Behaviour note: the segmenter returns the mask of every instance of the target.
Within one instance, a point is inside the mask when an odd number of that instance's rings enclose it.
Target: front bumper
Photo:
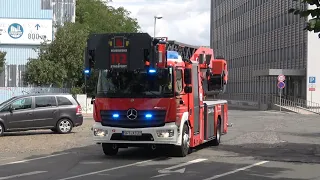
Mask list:
[[[179,139],[178,129],[177,125],[173,122],[174,123],[168,123],[161,127],[141,128],[124,128],[114,127],[102,126],[101,123],[95,122],[92,127],[93,139],[95,143],[103,143],[126,144],[128,145],[133,144],[156,144],[161,145],[159,144],[166,145],[181,145],[181,142],[177,139]],[[135,135],[123,135],[124,131],[131,132],[138,132],[143,134]]]

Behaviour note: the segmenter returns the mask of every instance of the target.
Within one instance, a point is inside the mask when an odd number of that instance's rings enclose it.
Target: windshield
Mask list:
[[[109,70],[100,70],[99,75],[97,89],[97,97],[123,97],[142,98],[146,97],[150,98],[173,97],[173,87],[172,85],[173,79],[172,67],[167,69],[159,69],[156,71],[151,71],[147,72],[146,70],[136,71],[128,71],[120,72]]]

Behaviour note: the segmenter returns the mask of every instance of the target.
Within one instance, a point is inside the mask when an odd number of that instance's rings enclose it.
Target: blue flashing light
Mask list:
[[[152,114],[146,114],[145,117],[148,118],[152,118]]]
[[[114,118],[118,118],[119,116],[119,114],[113,114],[112,117]]]
[[[89,74],[90,72],[91,71],[87,69],[85,70],[84,71],[85,74]]]
[[[154,69],[149,69],[149,73],[156,73],[156,70]]]
[[[179,55],[177,51],[167,51],[167,59],[178,59],[179,57]]]

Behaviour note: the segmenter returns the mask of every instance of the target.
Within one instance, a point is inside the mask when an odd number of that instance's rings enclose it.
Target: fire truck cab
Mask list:
[[[93,34],[89,36],[85,53],[85,72],[97,71],[99,75],[97,80],[96,95],[93,102],[94,111],[93,115],[95,123],[92,128],[94,141],[102,146],[103,152],[107,155],[116,155],[119,148],[125,148],[133,146],[140,147],[149,147],[154,150],[159,147],[172,148],[176,155],[183,157],[189,153],[192,148],[207,142],[213,145],[219,145],[221,136],[227,133],[228,113],[227,101],[215,99],[208,101],[203,101],[207,93],[222,93],[227,83],[227,72],[225,60],[215,60],[212,48],[199,48],[194,52],[192,57],[186,59],[177,51],[170,50],[168,41],[155,38],[146,33],[111,33],[109,34]]]

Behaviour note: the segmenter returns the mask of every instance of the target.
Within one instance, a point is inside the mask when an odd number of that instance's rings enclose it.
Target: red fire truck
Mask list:
[[[183,157],[190,153],[190,149],[207,142],[213,145],[219,145],[221,136],[227,133],[228,113],[227,101],[216,99],[205,101],[206,95],[222,93],[227,85],[227,65],[224,59],[215,59],[212,49],[204,47],[193,47],[171,41],[160,38],[152,38],[148,33],[112,33],[108,34],[93,34],[89,36],[85,56],[85,72],[90,74],[92,70],[98,73],[98,77],[95,96],[92,101],[94,111],[93,138],[96,143],[102,145],[103,152],[107,155],[116,155],[119,148],[125,148],[135,146],[141,146],[148,147],[154,150],[159,147],[172,148],[176,155]]]

